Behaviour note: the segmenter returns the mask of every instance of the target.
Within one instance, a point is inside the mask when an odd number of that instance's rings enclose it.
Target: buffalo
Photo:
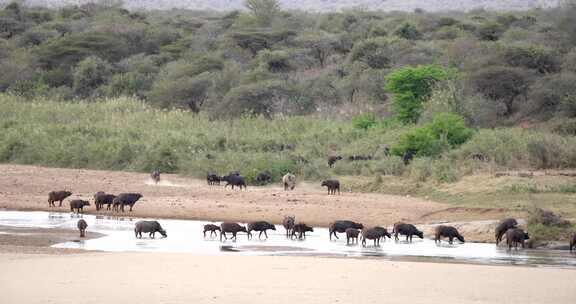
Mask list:
[[[380,240],[386,237],[386,236],[391,237],[390,235],[385,228],[379,227],[376,227],[368,229],[363,229],[362,232],[362,246],[365,247],[366,245],[366,240],[373,240],[374,242],[374,246],[376,247],[380,245]]]
[[[96,210],[102,210],[104,205],[108,205],[107,206],[106,210],[110,210],[113,203],[113,201],[116,196],[112,194],[106,194],[105,192],[99,191],[94,196]]]
[[[50,207],[55,207],[55,202],[58,201],[59,203],[59,207],[63,206],[62,205],[63,200],[72,195],[72,192],[66,191],[50,191],[48,195],[48,202]]]
[[[246,184],[244,177],[243,177],[239,175],[230,175],[222,177],[222,180],[227,182],[226,186],[225,184],[225,188],[229,185],[233,186],[232,187],[233,190],[235,185],[236,186],[240,188],[241,191],[243,186],[245,190],[247,189]]]
[[[570,250],[572,253],[573,248],[576,248],[576,234],[575,232],[572,236],[571,240],[570,241]]]
[[[216,235],[217,235],[216,231],[220,231],[220,227],[216,225],[212,224],[207,224],[202,228],[204,228],[203,233],[205,239],[206,237],[206,232],[209,231],[210,231],[210,236],[211,238],[213,234]]]
[[[138,221],[135,225],[135,230],[134,228],[135,236],[138,238],[142,238],[142,233],[149,233],[149,237],[154,238],[156,232],[160,233],[163,237],[167,237],[167,233],[161,226],[157,221]]]
[[[256,177],[256,183],[260,185],[265,185],[271,182],[272,178],[272,177],[271,173],[267,171],[262,171],[264,172],[260,172]]]
[[[352,221],[346,220],[339,220],[329,224],[329,232],[330,240],[332,240],[332,236],[333,234],[336,239],[338,239],[337,233],[345,233],[346,229],[351,228],[359,229],[363,229],[364,227],[361,223],[357,223]]]
[[[226,235],[226,233],[232,233],[232,238],[235,242],[236,241],[236,237],[238,232],[244,232],[248,233],[246,227],[242,226],[237,223],[227,222],[225,222],[220,225],[220,241],[222,241],[222,237],[223,237],[227,240],[228,239]]]
[[[498,245],[502,240],[503,235],[505,234],[508,229],[516,228],[518,224],[518,222],[513,218],[507,218],[500,221],[500,222],[497,227],[496,226],[495,233],[496,245]]]
[[[293,216],[285,216],[283,220],[282,224],[286,230],[286,237],[288,238],[290,235],[294,227],[295,223],[295,217]]]
[[[360,230],[353,228],[348,228],[345,230],[347,241],[347,245],[350,245],[350,241],[352,240],[352,242],[358,244],[358,236],[360,232]]]
[[[409,164],[413,159],[416,154],[416,151],[412,150],[413,149],[409,149],[403,154],[402,159],[405,166],[409,165]]]
[[[449,244],[453,244],[453,239],[456,238],[461,242],[463,243],[465,242],[464,237],[460,234],[456,228],[452,226],[448,226],[440,225],[435,228],[435,243],[441,243],[441,238],[446,236],[449,240]]]
[[[295,175],[291,173],[288,173],[283,176],[282,181],[284,188],[285,191],[294,189],[296,184],[296,177]]]
[[[113,199],[113,205],[114,211],[120,211],[124,212],[124,206],[126,205],[130,206],[129,212],[130,211],[131,212],[135,203],[142,197],[142,194],[138,193],[122,193]]]
[[[328,164],[331,169],[338,160],[342,160],[342,157],[340,156],[330,156],[328,159]]]
[[[529,234],[518,228],[511,228],[506,231],[506,240],[509,251],[510,250],[511,250],[513,246],[516,250],[518,248],[518,244],[521,244],[522,248],[525,248],[525,240],[529,240]]]
[[[157,169],[153,171],[150,176],[151,176],[151,179],[156,183],[154,184],[158,184],[160,181],[160,171]]]
[[[326,180],[321,183],[321,186],[326,186],[328,191],[328,195],[332,194],[336,194],[336,192],[337,190],[339,195],[340,193],[340,182],[337,180]]]
[[[419,237],[419,238],[423,239],[423,232],[417,229],[414,225],[410,224],[402,223],[398,223],[394,225],[394,227],[393,231],[395,238],[396,241],[400,240],[399,239],[398,235],[405,235],[406,237],[406,241],[412,242],[412,239],[414,235]]]
[[[221,177],[216,174],[212,172],[208,172],[206,178],[208,186],[209,185],[220,185],[221,179]]]
[[[306,232],[313,232],[313,228],[309,226],[304,223],[297,223],[299,224],[295,224],[292,230],[292,234],[291,238],[297,237],[296,236],[296,234],[298,234],[297,239],[301,240],[306,238]]]
[[[258,221],[256,222],[252,222],[248,223],[247,227],[248,239],[251,239],[252,237],[251,231],[256,231],[260,232],[259,235],[259,239],[260,239],[263,232],[267,240],[268,237],[266,231],[269,230],[276,230],[275,226],[274,225],[264,221]]]
[[[83,219],[79,219],[77,223],[77,228],[79,229],[80,233],[80,237],[85,237],[85,233],[88,226],[85,220]]]
[[[76,210],[77,213],[83,213],[83,207],[88,206],[90,206],[90,204],[88,201],[77,199],[78,200],[74,200],[70,201],[70,206],[71,212],[74,212]]]

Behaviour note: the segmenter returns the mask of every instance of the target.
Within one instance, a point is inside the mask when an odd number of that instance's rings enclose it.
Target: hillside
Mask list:
[[[557,7],[561,0],[509,0],[505,1],[497,0],[352,0],[283,0],[280,5],[285,9],[294,9],[308,11],[328,12],[356,8],[368,10],[395,11],[413,11],[418,8],[427,11],[467,11],[475,9],[481,9],[503,11],[526,10],[536,8]],[[150,9],[167,10],[175,8],[180,8],[198,10],[212,10],[221,11],[240,10],[244,9],[244,0],[124,0],[123,2],[126,8],[135,9]],[[87,0],[25,0],[26,5],[56,7],[60,6],[81,4],[99,1]],[[7,3],[7,0],[0,0],[0,3]]]

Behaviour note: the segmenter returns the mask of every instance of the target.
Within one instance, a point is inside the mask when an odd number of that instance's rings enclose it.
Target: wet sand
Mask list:
[[[14,165],[0,165],[0,208],[26,211],[35,210],[69,212],[68,200],[59,208],[48,208],[47,195],[49,191],[68,189],[74,193],[69,199],[86,199],[93,201],[94,192],[103,191],[112,193],[129,192],[141,192],[144,196],[135,206],[133,212],[121,216],[246,222],[257,220],[265,220],[278,224],[286,214],[296,215],[297,219],[313,226],[325,227],[332,221],[339,219],[349,219],[361,222],[368,226],[377,225],[391,227],[396,221],[407,221],[417,223],[434,223],[446,221],[454,221],[465,222],[498,219],[511,214],[505,210],[495,209],[452,208],[448,205],[419,198],[369,193],[344,192],[340,195],[328,196],[320,184],[299,183],[294,191],[285,191],[278,185],[263,187],[248,186],[248,191],[236,191],[219,186],[208,186],[205,181],[166,174],[162,174],[162,181],[158,186],[151,183],[147,174],[113,171],[83,170]],[[482,225],[466,225],[462,228],[467,238],[472,241],[487,241],[493,239],[492,226]],[[95,207],[91,205],[86,212],[96,214]],[[98,214],[113,215],[109,210]]]
[[[523,304],[572,303],[576,294],[576,271],[563,269],[508,267],[380,261],[376,260],[346,260],[334,258],[264,257],[229,256],[225,257],[197,256],[188,254],[152,253],[96,253],[64,255],[30,255],[2,253],[0,259],[0,304],[59,303],[297,303],[417,303],[440,304],[457,303],[519,303]]]
[[[0,252],[3,253],[40,253],[59,254],[82,253],[86,251],[82,250],[53,248],[49,247],[55,244],[80,240],[79,233],[77,230],[69,229],[47,228],[27,228],[4,226],[0,226]],[[103,236],[103,234],[87,231],[85,240],[96,238]]]

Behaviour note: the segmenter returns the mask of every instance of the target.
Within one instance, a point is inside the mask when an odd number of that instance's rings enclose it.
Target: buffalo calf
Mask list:
[[[216,231],[220,231],[220,227],[216,225],[212,224],[207,224],[205,225],[204,226],[203,234],[205,239],[206,237],[206,232],[209,231],[210,231],[210,237],[211,237],[214,235],[212,234],[217,235]]]
[[[299,223],[294,225],[291,238],[293,238],[297,236],[297,239],[301,240],[306,238],[306,232],[312,232],[314,231],[313,228],[304,223]]]
[[[77,223],[77,228],[79,229],[80,233],[80,237],[85,237],[85,233],[88,226],[85,220],[83,219],[79,219]]]
[[[350,245],[350,241],[352,240],[352,242],[358,244],[358,236],[360,232],[360,230],[353,228],[348,228],[345,230],[347,241],[347,245]]]

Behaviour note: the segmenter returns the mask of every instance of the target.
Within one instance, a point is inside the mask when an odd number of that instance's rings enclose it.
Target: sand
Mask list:
[[[553,304],[573,303],[576,296],[576,270],[561,269],[443,264],[326,258],[222,256],[198,256],[185,254],[125,253],[89,253],[66,255],[40,255],[0,254],[0,304],[93,303],[256,303],[424,303],[459,303],[518,303]]]
[[[295,215],[298,221],[305,222],[310,225],[326,227],[332,220],[347,219],[361,222],[368,226],[377,225],[391,227],[397,220],[423,224],[456,221],[458,222],[496,220],[508,215],[506,210],[494,209],[454,208],[449,205],[419,198],[370,193],[344,192],[340,195],[328,196],[325,189],[318,184],[304,183],[300,182],[294,191],[286,191],[278,184],[262,187],[249,186],[247,191],[241,191],[226,189],[222,186],[208,186],[205,181],[173,175],[163,174],[161,183],[157,186],[151,182],[148,174],[113,171],[64,169],[15,165],[0,165],[0,207],[12,210],[36,210],[70,212],[68,203],[69,199],[85,199],[93,201],[93,194],[98,191],[105,191],[110,193],[131,192],[141,192],[144,196],[135,206],[133,212],[125,212],[122,216],[158,218],[169,218],[245,222],[259,220],[264,220],[279,224],[285,215]],[[468,240],[485,241],[493,239],[491,222],[478,222],[482,225],[463,225]],[[64,202],[63,207],[48,208],[47,195],[49,191],[69,189],[74,194]],[[111,211],[96,212],[94,206],[89,206],[86,213],[114,215]]]

